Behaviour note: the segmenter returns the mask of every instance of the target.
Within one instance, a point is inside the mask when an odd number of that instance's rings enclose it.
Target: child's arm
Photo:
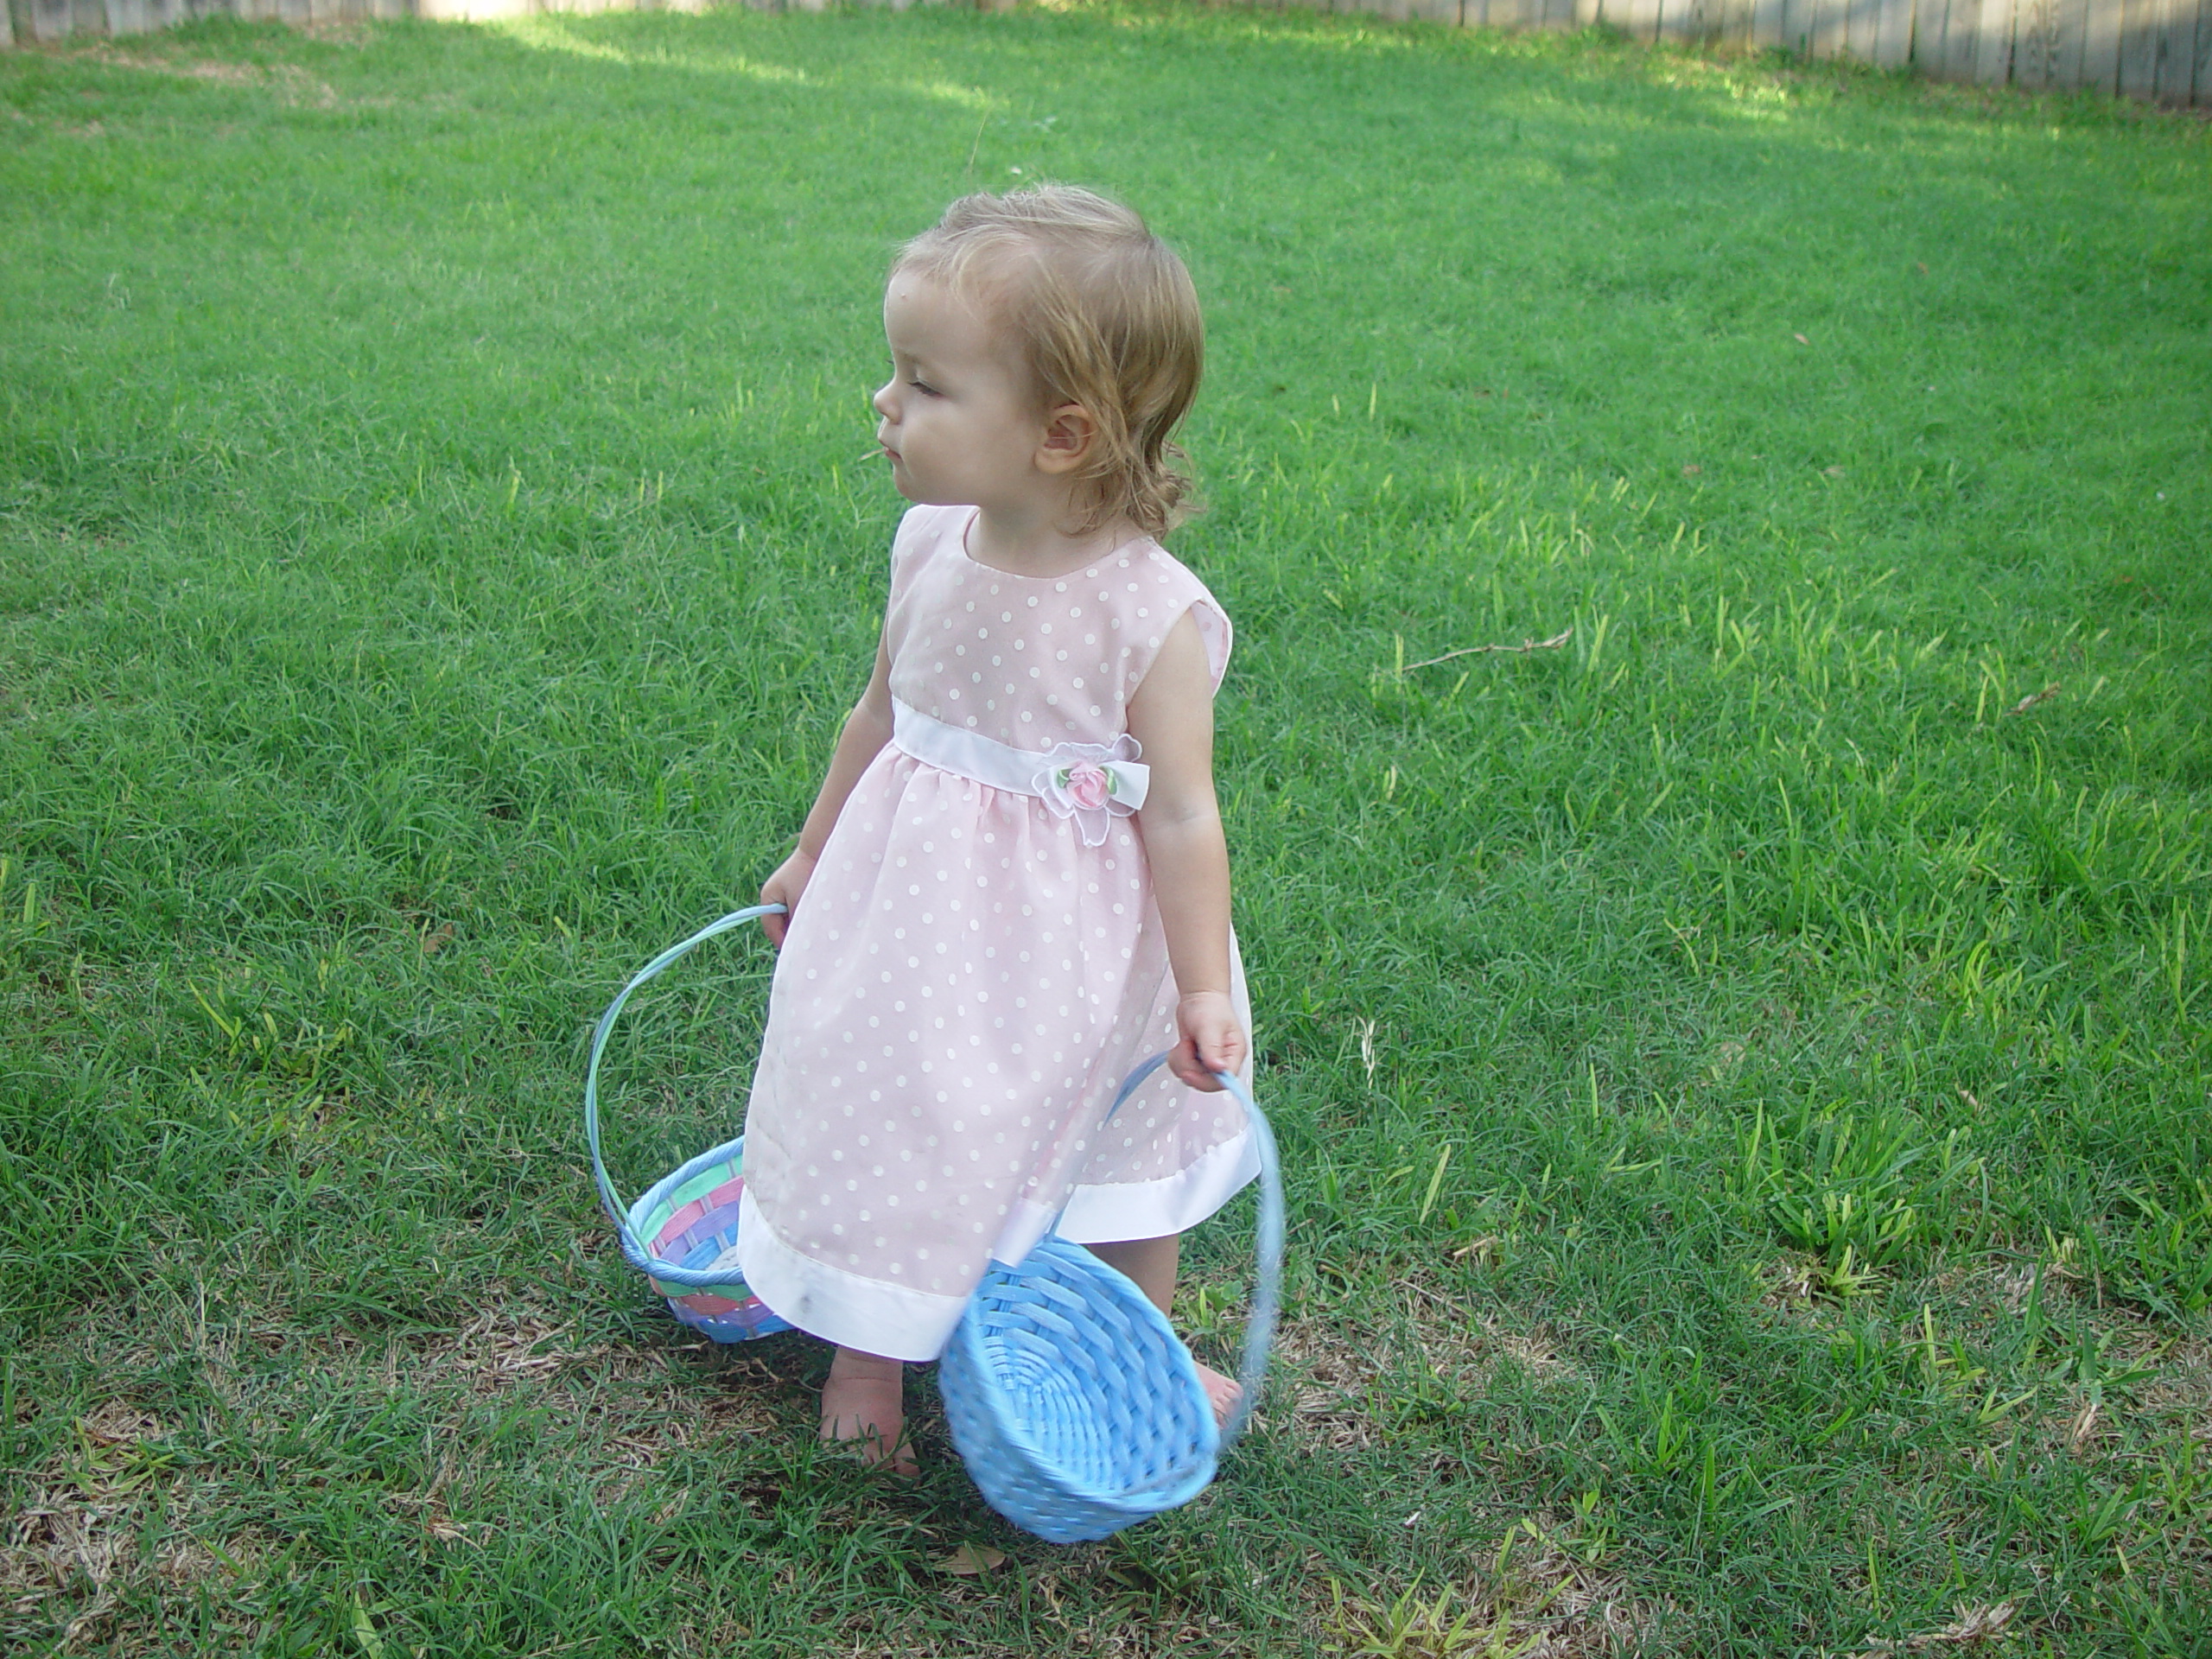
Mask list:
[[[1187,613],[1176,624],[1129,703],[1129,728],[1151,772],[1145,804],[1137,815],[1179,995],[1178,1021],[1182,1038],[1167,1062],[1179,1079],[1198,1090],[1218,1091],[1212,1072],[1238,1071],[1249,1046],[1230,998],[1230,871],[1212,774],[1212,677],[1198,623]]]
[[[825,779],[803,825],[795,850],[763,884],[761,902],[785,904],[788,912],[795,912],[829,836],[849,794],[869,764],[891,739],[893,724],[888,681],[888,647],[881,639],[869,684],[843,724]],[[762,925],[772,944],[780,949],[791,918],[788,915],[762,917]]]

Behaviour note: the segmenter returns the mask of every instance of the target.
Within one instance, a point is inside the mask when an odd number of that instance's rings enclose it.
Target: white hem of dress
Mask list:
[[[1234,1138],[1218,1145],[1175,1174],[1152,1181],[1077,1186],[1060,1219],[1057,1231],[1071,1242],[1086,1244],[1157,1237],[1183,1232],[1210,1217],[1260,1173],[1259,1149],[1249,1127]]]
[[[912,1362],[935,1361],[957,1326],[969,1299],[922,1291],[864,1277],[801,1254],[786,1244],[761,1215],[749,1189],[741,1195],[737,1250],[746,1285],[771,1311],[800,1330],[839,1345],[883,1357]]]

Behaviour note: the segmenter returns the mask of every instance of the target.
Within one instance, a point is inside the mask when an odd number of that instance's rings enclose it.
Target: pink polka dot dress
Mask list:
[[[1231,643],[1229,620],[1199,580],[1154,542],[1139,539],[1064,577],[1026,577],[977,563],[964,550],[972,508],[912,508],[895,537],[886,629],[896,734],[856,784],[823,849],[781,950],[747,1119],[738,1262],[754,1294],[790,1323],[839,1344],[911,1361],[938,1357],[990,1258],[1017,1263],[1051,1226],[1080,1243],[1162,1236],[1202,1221],[1258,1172],[1256,1148],[1232,1096],[1188,1090],[1162,1068],[1102,1128],[1119,1083],[1140,1061],[1174,1044],[1177,994],[1133,810],[1146,785],[1125,712],[1171,627],[1187,612],[1197,620],[1218,684]],[[1249,1001],[1237,963],[1231,995],[1249,1032]]]

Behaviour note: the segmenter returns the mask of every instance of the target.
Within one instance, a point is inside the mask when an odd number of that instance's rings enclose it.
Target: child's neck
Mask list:
[[[1137,536],[1135,528],[1119,518],[1082,534],[1071,534],[1065,527],[1077,519],[1074,504],[1065,499],[1016,507],[980,507],[967,529],[965,550],[975,562],[1018,575],[1041,577],[1062,575],[1085,567]]]

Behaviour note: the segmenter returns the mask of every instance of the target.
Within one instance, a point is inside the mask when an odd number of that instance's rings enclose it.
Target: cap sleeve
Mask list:
[[[941,538],[945,516],[951,510],[938,506],[917,505],[910,507],[902,516],[893,537],[890,557],[889,601],[894,607],[911,585],[915,573]]]
[[[1207,653],[1213,689],[1217,691],[1224,677],[1233,643],[1233,628],[1227,613],[1203,584],[1198,584],[1198,591],[1187,610],[1197,624]]]
[[[1135,652],[1127,684],[1132,696],[1148,672],[1168,632],[1185,613],[1195,621],[1207,657],[1212,689],[1217,690],[1225,675],[1233,641],[1233,629],[1226,612],[1205,585],[1189,569],[1154,543],[1147,555],[1160,585],[1150,614],[1155,619],[1136,629],[1141,647]]]

